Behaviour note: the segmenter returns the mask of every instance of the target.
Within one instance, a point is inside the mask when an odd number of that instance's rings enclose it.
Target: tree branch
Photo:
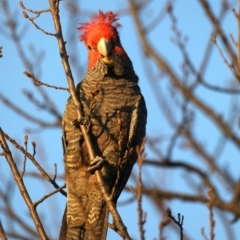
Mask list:
[[[9,141],[18,149],[32,161],[32,162],[37,168],[45,179],[51,183],[56,189],[58,189],[60,188],[58,184],[52,179],[40,165],[34,157],[29,153],[13,139],[10,137],[5,133],[1,130],[1,131],[5,138]],[[66,192],[62,190],[60,192],[65,196],[66,196]]]
[[[199,1],[203,8],[205,12],[209,18],[215,29],[217,34],[220,36],[223,43],[227,51],[235,66],[238,66],[238,63],[237,58],[226,36],[221,28],[219,23],[217,19],[215,17],[208,2],[205,0],[199,0]]]
[[[7,237],[6,237],[4,229],[2,225],[1,220],[0,221],[0,238],[3,240],[7,240]]]
[[[194,104],[210,118],[212,119],[212,120],[225,135],[235,143],[238,148],[240,147],[240,138],[236,136],[234,132],[231,129],[223,120],[221,116],[216,114],[213,110],[193,94],[191,90],[182,84],[179,79],[176,75],[173,70],[155,49],[152,48],[152,47],[147,40],[146,35],[144,31],[138,15],[138,9],[134,0],[129,0],[131,10],[140,39],[146,54],[147,55],[152,57],[160,68],[169,75],[170,79],[175,87],[181,92],[183,96]]]
[[[43,127],[55,127],[59,126],[59,122],[58,120],[52,123],[46,122],[42,120],[31,115],[17,106],[3,95],[0,92],[0,100],[11,109],[17,113],[21,116],[37,124],[38,124]]]
[[[36,210],[29,195],[22,178],[18,170],[11,153],[6,142],[5,137],[4,139],[4,134],[1,128],[0,129],[0,140],[4,153],[5,153],[5,157],[10,167],[13,174],[15,180],[18,186],[19,190],[25,201],[28,207],[33,220],[35,224],[37,230],[42,240],[43,239],[48,239],[48,238],[43,227]]]
[[[69,91],[69,90],[68,88],[60,87],[52,85],[47,84],[42,82],[35,78],[35,77],[33,73],[30,73],[26,71],[24,71],[24,75],[25,75],[30,78],[31,78],[33,83],[35,86],[39,86],[43,85],[51,88],[63,90]]]

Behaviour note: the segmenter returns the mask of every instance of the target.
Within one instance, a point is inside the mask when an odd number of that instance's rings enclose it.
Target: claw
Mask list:
[[[87,117],[82,117],[79,122],[80,122],[81,125],[89,125],[89,118]]]
[[[93,173],[97,170],[100,170],[102,168],[104,160],[102,160],[104,159],[98,156],[96,156],[94,160],[91,162],[90,167],[88,167],[87,171],[91,172],[89,173]]]
[[[76,126],[77,127],[80,125],[89,125],[89,118],[87,117],[82,117],[79,119],[74,119],[76,120],[72,121],[72,124]]]

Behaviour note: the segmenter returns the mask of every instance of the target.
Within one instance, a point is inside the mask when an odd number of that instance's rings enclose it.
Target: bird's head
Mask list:
[[[89,60],[88,65],[88,70],[92,70],[99,60],[103,59],[101,60],[109,67],[113,65],[113,57],[115,53],[123,57],[128,58],[128,57],[123,48],[120,41],[119,36],[118,29],[121,25],[117,22],[118,18],[118,15],[111,12],[111,11],[104,13],[100,10],[99,13],[93,16],[93,18],[89,22],[81,24],[77,29],[81,32],[79,37],[81,41],[83,41],[88,50],[88,56]]]

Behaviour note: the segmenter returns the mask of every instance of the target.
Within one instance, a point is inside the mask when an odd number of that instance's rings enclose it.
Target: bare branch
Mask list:
[[[150,56],[155,60],[156,64],[166,72],[169,76],[174,86],[182,93],[184,97],[190,101],[195,105],[209,117],[219,128],[223,133],[235,143],[238,148],[240,147],[240,141],[239,137],[235,135],[235,134],[229,126],[225,123],[221,117],[221,116],[217,115],[212,109],[203,102],[195,95],[192,93],[191,89],[188,88],[182,84],[177,76],[172,69],[156,50],[152,48],[152,47],[147,40],[137,12],[137,7],[134,1],[135,0],[129,0],[130,5],[131,9],[135,22],[143,47],[145,51],[146,55]]]
[[[213,186],[209,179],[209,178],[206,173],[205,173],[198,168],[197,168],[192,165],[188,164],[183,161],[178,161],[170,159],[162,159],[161,161],[159,160],[154,160],[146,159],[143,164],[146,165],[150,164],[149,165],[162,167],[177,168],[182,168],[189,172],[195,173],[196,174],[200,176],[204,183],[204,184],[210,188],[213,188]]]
[[[202,228],[201,231],[202,237],[203,235],[204,240],[208,240],[208,239],[204,231],[204,228]]]
[[[25,134],[24,138],[25,152],[24,157],[23,170],[21,174],[21,178],[23,178],[25,172],[26,166],[27,157],[26,154],[28,150],[27,146],[28,142],[28,136],[26,135]]]
[[[217,198],[213,190],[211,189],[209,189],[207,193],[209,200],[207,203],[207,207],[209,208],[210,216],[209,215],[210,221],[210,240],[214,240],[214,235],[215,237],[214,230],[215,222],[213,212],[213,206]]]
[[[195,194],[187,194],[175,192],[166,191],[160,190],[162,189],[148,187],[148,188],[143,187],[143,194],[144,194],[152,198],[152,200],[162,198],[160,199],[176,200],[180,200],[190,202],[207,203],[208,199],[204,196]],[[237,216],[240,216],[240,210],[238,205],[232,203],[224,202],[217,198],[214,206],[224,211],[228,211],[231,212]],[[126,185],[125,190],[130,192],[135,191],[136,191],[136,189],[132,187],[127,186]]]
[[[238,78],[238,73],[236,71],[235,67],[233,63],[229,63],[224,55],[223,51],[222,50],[218,44],[216,39],[216,35],[214,33],[212,37],[212,42],[214,43],[218,50],[220,55],[222,58],[224,62],[228,67],[236,78]]]
[[[49,197],[53,195],[58,192],[59,192],[64,188],[66,187],[66,183],[64,183],[64,185],[53,191],[46,195],[45,195],[40,199],[33,204],[35,208],[41,203]]]
[[[53,179],[55,182],[57,175],[57,163],[54,163],[54,168],[55,172],[54,170],[54,175]]]
[[[38,18],[41,14],[42,13],[50,12],[50,9],[41,10],[37,11],[35,11],[31,9],[27,8],[24,6],[22,1],[20,1],[19,4],[22,9],[27,10],[22,12],[23,16],[27,19],[29,19],[36,28],[41,31],[45,34],[52,36],[56,36],[57,35],[46,31],[37,25],[34,21],[37,17]],[[34,17],[30,18],[26,12],[26,11],[36,14],[36,16]]]
[[[17,113],[28,120],[29,120],[44,127],[56,127],[60,125],[59,120],[58,120],[55,122],[51,123],[43,121],[38,118],[31,115],[25,111],[16,106],[15,103],[12,102],[0,93],[0,100],[10,108]]]
[[[7,240],[7,237],[6,237],[4,229],[2,225],[1,220],[0,221],[0,238],[3,240]]]
[[[146,212],[143,212],[142,205],[142,165],[144,161],[145,156],[144,151],[144,142],[143,142],[137,151],[138,155],[138,162],[139,170],[137,182],[137,205],[138,205],[137,209],[138,213],[138,223],[140,235],[140,239],[143,240],[145,239],[144,232],[145,234],[145,231],[143,227],[146,221]]]
[[[20,214],[16,213],[18,212],[14,210],[11,204],[10,197],[8,196],[8,192],[3,193],[3,192],[0,191],[0,195],[2,202],[6,206],[2,207],[0,205],[0,212],[11,219],[11,224],[17,223],[24,231],[26,237],[27,232],[29,235],[30,233],[31,238],[38,238],[39,236],[39,235],[35,228],[34,230],[34,225],[33,227],[29,226],[29,223],[27,223],[25,217]],[[6,235],[10,237],[9,234],[8,230],[6,233]]]
[[[60,87],[52,85],[47,84],[42,82],[35,78],[34,74],[32,73],[30,73],[26,71],[24,73],[27,77],[31,78],[33,83],[35,86],[39,86],[43,85],[51,88],[63,90],[69,91],[69,90],[68,88]]]
[[[26,153],[26,155],[32,162],[37,168],[45,179],[51,183],[56,189],[59,189],[59,185],[52,179],[40,165],[36,160],[30,153],[26,152],[24,148],[19,145],[16,141],[11,138],[5,133],[1,130],[1,131],[4,135],[5,138],[9,141],[18,149],[25,155]],[[66,192],[62,190],[60,192],[65,196],[66,196]]]
[[[30,9],[25,7],[22,1],[20,1],[19,4],[21,8],[27,11],[35,14],[39,14],[40,15],[42,13],[50,12],[50,9],[40,10],[38,11]]]
[[[4,136],[4,134],[1,128],[0,129],[0,139],[3,149],[5,153],[5,157],[10,167],[13,174],[14,178],[23,197],[28,207],[33,220],[35,224],[37,230],[39,234],[42,239],[48,239],[48,238],[43,227],[36,210],[33,204],[26,188],[19,172],[9,149],[5,139]]]
[[[220,93],[233,94],[238,94],[239,96],[240,92],[240,89],[233,89],[218,87],[219,86],[214,86],[210,84],[203,80],[201,80],[200,83],[207,88],[211,90],[212,90],[216,91]]]
[[[221,27],[218,21],[214,15],[209,4],[206,0],[199,0],[199,1],[206,13],[214,27],[217,34],[220,36],[223,43],[228,53],[231,58],[232,61],[235,66],[238,66],[237,61],[237,59],[236,54],[235,54],[233,49],[232,49],[227,37],[226,36]]]

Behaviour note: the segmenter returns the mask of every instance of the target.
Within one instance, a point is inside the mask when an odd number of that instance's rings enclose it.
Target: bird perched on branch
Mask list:
[[[147,113],[145,102],[138,85],[138,78],[134,71],[133,66],[131,61],[121,44],[118,31],[120,25],[117,21],[119,16],[111,12],[104,13],[100,11],[88,22],[80,25],[78,29],[80,32],[79,40],[83,41],[88,51],[88,69],[85,78],[76,86],[76,92],[84,113],[84,118],[77,119],[77,109],[72,98],[68,99],[63,117],[63,139],[65,174],[66,178],[68,195],[67,202],[67,209],[64,216],[60,235],[60,239],[87,240],[93,239],[102,240],[106,239],[108,223],[108,210],[101,191],[101,187],[94,173],[95,170],[100,170],[102,175],[105,187],[113,202],[116,203],[118,198],[124,187],[131,173],[132,168],[138,157],[137,148],[142,142],[145,136],[145,132]],[[95,153],[98,157],[93,161],[89,156],[87,147],[78,124],[86,124],[86,125]]]

